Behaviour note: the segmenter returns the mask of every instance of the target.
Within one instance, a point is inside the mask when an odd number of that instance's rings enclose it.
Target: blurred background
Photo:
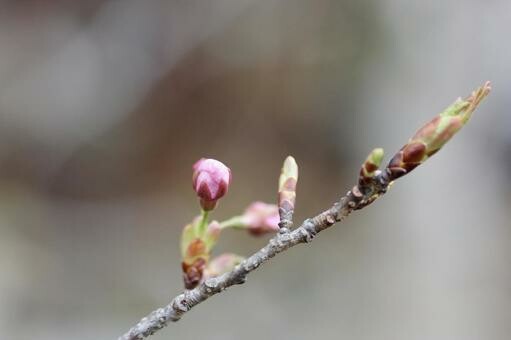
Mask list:
[[[511,62],[511,3],[507,0],[474,1],[337,0],[254,1],[25,0],[0,2],[0,328],[3,339],[115,339],[151,310],[164,305],[182,289],[178,244],[181,229],[198,211],[197,200],[191,188],[191,165],[203,155],[224,161],[233,171],[233,184],[213,217],[220,220],[241,212],[252,200],[275,201],[278,172],[285,156],[292,153],[300,164],[296,222],[327,208],[354,184],[360,164],[373,147],[383,146],[388,154],[400,148],[419,126],[456,99],[490,79],[494,90],[464,130],[429,162],[398,182],[386,197],[321,235],[311,246],[295,247],[250,276],[247,284],[207,301],[151,339],[307,339],[394,340],[509,339],[511,328],[511,183],[508,177],[511,170]],[[234,231],[223,234],[217,254],[227,250],[248,256],[267,241]]]

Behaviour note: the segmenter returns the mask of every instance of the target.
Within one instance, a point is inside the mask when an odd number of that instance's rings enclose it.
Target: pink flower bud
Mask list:
[[[243,223],[248,229],[250,233],[257,236],[267,233],[273,233],[279,230],[279,226],[278,224],[280,220],[279,216],[278,207],[273,204],[269,204],[261,202],[255,202],[249,205],[242,216]]]
[[[231,172],[229,168],[219,161],[212,159],[206,159],[202,158],[193,165],[193,187],[199,197],[202,208],[207,211],[214,209],[218,200],[226,194],[231,180]]]

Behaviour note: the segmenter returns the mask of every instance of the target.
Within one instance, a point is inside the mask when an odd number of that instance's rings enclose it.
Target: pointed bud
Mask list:
[[[423,163],[442,148],[468,121],[474,111],[480,103],[489,93],[491,89],[490,83],[486,82],[483,86],[474,91],[470,96],[464,99],[459,98],[443,112],[438,115],[418,130],[408,143],[402,147],[400,151],[392,158],[387,168],[392,179],[398,178],[410,172],[419,165]]]
[[[267,233],[273,233],[279,230],[279,216],[278,207],[273,204],[269,204],[262,202],[254,202],[248,206],[241,218],[241,225],[249,231],[253,235],[258,236]]]
[[[207,267],[204,274],[205,279],[213,277],[216,277],[233,270],[236,266],[244,260],[244,258],[235,254],[227,253],[219,256],[211,260],[210,264]]]
[[[362,166],[359,175],[359,185],[363,186],[369,183],[373,177],[377,174],[377,170],[378,170],[381,164],[384,154],[383,148],[376,148],[371,152]]]
[[[294,211],[296,195],[296,188],[298,177],[298,167],[296,161],[292,156],[288,156],[284,162],[279,180],[279,194],[278,203],[280,219],[281,222],[280,227],[288,227],[292,222],[292,216]]]
[[[205,159],[203,158],[196,162],[193,167],[193,187],[200,199],[201,206],[203,210],[208,211],[214,209],[218,200],[226,194],[231,180],[231,172],[229,168],[219,161],[212,159]]]

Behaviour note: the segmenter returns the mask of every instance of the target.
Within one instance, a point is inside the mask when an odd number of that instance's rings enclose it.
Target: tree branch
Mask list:
[[[188,290],[177,296],[165,307],[157,309],[142,319],[118,340],[139,340],[149,336],[165,326],[171,321],[176,322],[187,312],[195,306],[231,286],[245,283],[248,274],[270,259],[296,245],[311,242],[317,234],[345,218],[354,210],[361,209],[385,193],[391,181],[388,171],[377,173],[368,184],[356,186],[330,208],[314,217],[305,220],[300,227],[290,231],[279,233],[269,241],[267,245],[243,261],[231,271],[218,277],[208,279],[193,290]]]
[[[465,99],[460,98],[416,132],[414,136],[396,153],[383,171],[379,170],[383,155],[383,149],[374,149],[363,164],[359,173],[358,184],[330,208],[314,217],[305,220],[301,226],[291,231],[288,229],[293,225],[292,218],[294,207],[296,182],[298,178],[298,169],[293,157],[286,158],[279,182],[279,194],[280,232],[270,240],[267,245],[243,261],[231,271],[214,278],[208,278],[194,289],[185,291],[173,299],[167,306],[157,309],[142,319],[118,340],[140,340],[153,334],[171,321],[177,321],[187,312],[198,304],[231,286],[244,283],[249,273],[253,271],[270,259],[296,245],[311,242],[318,233],[347,217],[352,211],[362,209],[384,194],[393,181],[411,172],[441,149],[467,122],[475,109],[491,90],[490,82],[486,82]]]

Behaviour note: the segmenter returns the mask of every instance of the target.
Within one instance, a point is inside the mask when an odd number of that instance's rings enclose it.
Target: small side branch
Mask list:
[[[296,194],[296,189],[298,178],[298,167],[296,161],[292,156],[288,156],[285,160],[283,165],[279,179],[278,200],[279,213],[280,219],[279,225],[281,233],[289,232],[293,224],[293,215],[295,206]]]

